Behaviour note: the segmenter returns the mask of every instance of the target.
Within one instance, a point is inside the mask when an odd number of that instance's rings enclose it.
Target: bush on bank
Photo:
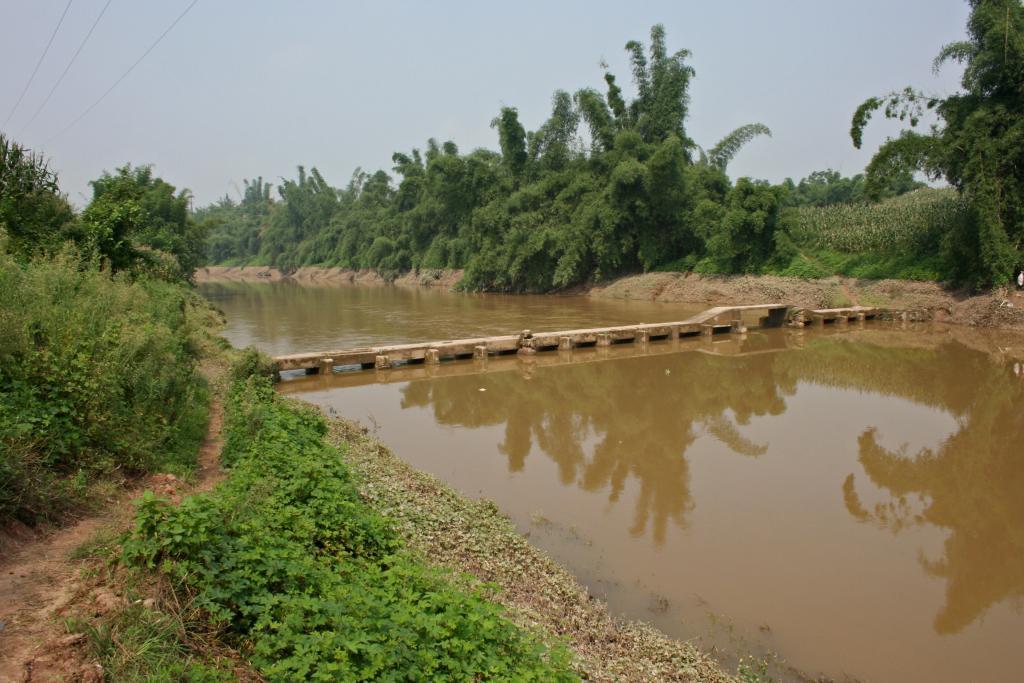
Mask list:
[[[341,452],[324,443],[325,424],[319,413],[277,397],[267,377],[253,377],[235,381],[227,403],[222,463],[231,469],[228,479],[211,493],[194,495],[177,507],[150,495],[141,502],[135,530],[123,549],[130,564],[162,569],[195,596],[196,604],[229,629],[239,644],[248,645],[252,663],[271,680],[574,680],[564,648],[550,649],[503,618],[497,605],[453,586],[449,579],[405,551],[388,521],[363,504]]]
[[[0,513],[0,522],[13,518],[28,523],[57,520],[86,503],[91,485],[112,473],[128,476],[156,469],[179,471],[189,468],[205,429],[207,390],[196,370],[197,350],[194,342],[196,299],[183,285],[143,279],[132,281],[99,269],[96,264],[68,253],[20,264],[0,250]]]

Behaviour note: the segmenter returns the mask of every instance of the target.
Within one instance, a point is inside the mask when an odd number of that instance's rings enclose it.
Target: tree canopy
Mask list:
[[[70,242],[84,257],[98,259],[112,272],[144,273],[169,280],[191,280],[192,272],[206,260],[206,235],[211,223],[198,221],[191,215],[189,191],[179,191],[153,174],[151,167],[127,165],[92,181],[93,199],[80,215],[75,212],[59,189],[57,176],[42,157],[0,134],[0,235],[6,236],[0,246],[24,263],[38,255],[58,253]]]
[[[299,168],[297,179],[280,182],[277,201],[261,200],[260,209],[226,200],[202,210],[200,215],[217,219],[208,256],[219,262],[256,261],[289,269],[312,264],[397,271],[421,268],[466,268],[464,287],[510,291],[541,291],[624,272],[653,269],[682,259],[729,264],[734,268],[756,270],[774,256],[774,231],[785,226],[780,214],[784,194],[749,183],[735,188],[724,172],[730,160],[753,138],[771,133],[762,123],[744,125],[705,152],[688,136],[689,86],[695,75],[687,49],[669,53],[663,26],[652,27],[648,46],[631,40],[625,46],[637,95],[628,99],[612,72],[604,72],[604,94],[594,88],[554,92],[549,117],[534,130],[526,130],[515,107],[504,106],[492,121],[500,152],[478,149],[464,154],[453,141],[428,140],[425,149],[393,154],[395,178],[382,171],[370,175],[358,170],[345,188],[330,187],[315,169]],[[713,255],[708,244],[717,232],[734,228],[742,233],[716,240]],[[709,208],[709,203],[727,210],[730,222]],[[748,228],[758,233],[753,242],[742,232]]]
[[[1006,282],[1021,262],[1024,245],[1024,99],[1024,5],[1018,0],[970,0],[971,10],[967,25],[968,39],[944,46],[934,61],[936,71],[950,59],[965,65],[961,92],[942,98],[911,87],[866,100],[854,113],[850,132],[854,145],[859,148],[863,141],[863,132],[873,113],[883,109],[885,117],[906,122],[910,128],[882,145],[867,168],[867,185],[870,189],[887,183],[896,175],[911,170],[920,171],[935,179],[944,178],[963,195],[970,209],[968,219],[947,235],[943,245],[957,280],[978,287]],[[924,132],[918,130],[928,112],[933,112],[939,121]]]

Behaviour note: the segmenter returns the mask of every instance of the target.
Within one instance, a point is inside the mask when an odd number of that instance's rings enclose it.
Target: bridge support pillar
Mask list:
[[[701,324],[701,335],[707,337],[711,337],[714,333],[714,324]]]
[[[675,341],[679,340],[680,336],[680,326],[676,325],[671,325],[669,333],[669,338],[671,341]]]
[[[379,370],[382,369],[391,369],[391,362],[389,356],[385,355],[377,355],[375,358],[375,368]]]
[[[845,326],[848,322],[848,318],[847,314],[838,314],[835,319],[835,324],[838,326]]]
[[[637,330],[635,338],[635,343],[640,344],[645,344],[649,343],[650,339],[650,334],[647,329]]]
[[[440,357],[439,350],[434,348],[426,349],[424,356],[424,363],[430,365],[438,365],[440,362]]]
[[[611,335],[607,333],[598,333],[596,340],[596,346],[601,347],[607,347],[611,345]]]
[[[474,347],[473,352],[473,356],[474,360],[481,360],[486,361],[488,357],[488,347],[485,345],[478,345]]]
[[[572,350],[573,346],[573,342],[571,336],[560,336],[558,343],[558,351],[568,351]]]
[[[742,319],[738,318],[731,321],[731,332],[738,333],[746,333],[747,329],[743,323]]]
[[[785,322],[788,317],[790,309],[787,308],[769,309],[765,326],[776,327],[781,327]]]
[[[321,358],[320,367],[319,369],[321,374],[328,374],[332,372],[334,364],[334,359],[329,357],[325,358]]]

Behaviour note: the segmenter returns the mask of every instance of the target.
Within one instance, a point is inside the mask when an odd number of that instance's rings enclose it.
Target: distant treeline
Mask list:
[[[798,252],[789,235],[787,207],[869,201],[921,187],[908,171],[881,187],[867,188],[863,177],[845,178],[830,170],[779,185],[743,178],[732,183],[725,167],[746,142],[771,132],[759,122],[742,126],[706,150],[689,137],[686,128],[692,72],[686,50],[668,53],[662,26],[653,27],[649,49],[632,40],[625,46],[632,64],[637,96],[627,102],[614,74],[604,73],[605,93],[590,88],[554,94],[551,116],[536,131],[526,131],[513,107],[504,107],[493,121],[501,152],[479,149],[462,154],[454,142],[428,141],[426,149],[393,154],[394,177],[383,171],[368,174],[357,170],[346,187],[332,187],[316,169],[298,169],[298,178],[281,182],[275,195],[261,177],[247,182],[239,202],[226,198],[197,214],[212,223],[208,255],[213,263],[260,263],[290,270],[307,264],[372,269],[395,273],[415,269],[466,268],[465,288],[539,292],[618,274],[672,266],[709,272],[758,272],[768,268],[786,268]]]
[[[854,114],[850,134],[859,148],[864,127],[877,109],[916,128],[929,115],[939,121],[926,134],[908,130],[883,145],[864,174],[848,178],[830,169],[776,185],[747,178],[730,181],[726,166],[748,141],[771,132],[760,122],[742,126],[705,149],[686,130],[692,70],[688,51],[668,52],[663,26],[653,27],[648,47],[634,40],[625,45],[637,97],[628,100],[613,73],[605,72],[603,93],[591,88],[554,93],[550,117],[536,130],[526,131],[513,107],[503,107],[492,122],[500,149],[461,152],[455,143],[429,140],[425,149],[394,153],[392,172],[356,173],[345,188],[332,187],[314,167],[272,189],[261,177],[247,182],[238,203],[227,198],[198,212],[212,224],[208,256],[213,263],[274,265],[287,271],[307,264],[372,269],[395,273],[414,269],[465,268],[464,288],[516,291],[545,291],[622,273],[671,268],[716,273],[862,274],[877,277],[927,277],[978,287],[1008,282],[1024,248],[1024,169],[1024,19],[1019,1],[973,0],[967,40],[943,47],[935,65],[952,58],[966,65],[962,93],[940,99],[909,89],[869,99]],[[914,174],[948,182],[958,197],[930,192],[898,207],[865,208],[920,187]],[[876,232],[869,243],[912,245],[916,250],[843,251],[862,242],[868,222]],[[828,213],[827,235],[816,235],[807,221],[825,216],[806,207],[850,207],[850,211]],[[843,235],[842,217],[851,218],[856,236]],[[907,230],[928,240],[908,239]]]

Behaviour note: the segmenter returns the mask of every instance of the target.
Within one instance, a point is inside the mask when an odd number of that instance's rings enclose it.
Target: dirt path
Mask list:
[[[199,451],[195,485],[187,487],[173,475],[157,474],[141,480],[117,497],[103,513],[85,519],[35,540],[28,541],[0,561],[0,683],[22,683],[28,681],[103,681],[102,669],[86,655],[83,634],[68,634],[62,621],[72,608],[99,615],[113,610],[123,602],[110,587],[94,587],[85,581],[81,570],[87,566],[86,560],[74,557],[74,551],[106,529],[120,530],[128,526],[134,509],[130,502],[148,488],[176,500],[184,493],[211,489],[223,476],[218,464],[222,443],[221,429],[223,418],[221,391],[214,389],[207,432]],[[204,368],[212,387],[219,387],[215,370]]]

